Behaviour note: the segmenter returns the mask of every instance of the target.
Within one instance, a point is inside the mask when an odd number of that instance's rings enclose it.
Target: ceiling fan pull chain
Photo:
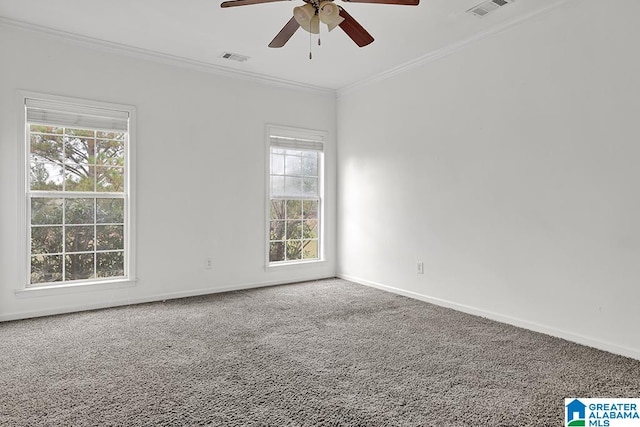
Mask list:
[[[310,41],[309,58],[310,61],[312,58],[312,34],[313,33],[309,32]]]

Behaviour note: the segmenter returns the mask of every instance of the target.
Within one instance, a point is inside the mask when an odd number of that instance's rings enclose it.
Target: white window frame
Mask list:
[[[18,192],[19,201],[18,206],[18,243],[18,259],[19,283],[23,283],[16,291],[16,295],[50,295],[52,291],[84,288],[103,289],[134,285],[136,278],[135,205],[135,148],[136,110],[133,106],[26,91],[18,91],[17,101],[19,114],[18,141],[19,145]],[[111,110],[128,114],[128,124],[127,139],[125,143],[124,186],[124,201],[125,207],[124,228],[125,232],[124,243],[124,276],[111,278],[98,278],[30,285],[31,225],[29,176],[30,172],[29,139],[29,128],[26,116],[26,104],[28,99],[67,107],[69,112],[77,111],[81,113],[94,109]],[[72,196],[93,195],[94,193],[78,193]]]
[[[303,141],[307,140],[320,142],[323,146],[326,142],[328,133],[324,131],[298,128],[278,125],[269,124],[266,126],[265,139],[265,150],[266,154],[265,169],[265,242],[265,268],[269,269],[287,266],[295,266],[325,262],[326,258],[325,253],[325,213],[325,155],[325,149],[318,150],[320,154],[319,158],[318,185],[319,200],[318,213],[318,258],[272,262],[270,260],[270,227],[271,205],[271,141],[273,136]],[[303,196],[299,200],[306,200]]]

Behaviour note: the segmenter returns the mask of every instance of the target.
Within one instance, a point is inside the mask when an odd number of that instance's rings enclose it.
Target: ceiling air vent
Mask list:
[[[513,0],[489,0],[481,3],[466,11],[477,16],[481,17],[486,15],[495,10],[508,4],[513,2]]]
[[[241,62],[246,62],[249,58],[250,57],[246,56],[229,52],[224,52],[219,56],[222,58],[236,61]]]

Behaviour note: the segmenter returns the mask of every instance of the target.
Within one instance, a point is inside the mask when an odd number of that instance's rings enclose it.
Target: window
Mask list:
[[[323,135],[316,133],[299,131],[285,128],[269,128],[270,161],[269,174],[268,245],[268,265],[322,260],[322,251],[321,226],[323,202],[323,183],[322,179],[323,163]]]
[[[54,97],[25,97],[26,164],[27,168],[26,180],[27,268],[27,286],[40,286],[128,279],[131,271],[131,248],[130,229],[131,209],[129,145],[130,121],[133,110],[129,107],[111,108],[103,104],[82,102]]]

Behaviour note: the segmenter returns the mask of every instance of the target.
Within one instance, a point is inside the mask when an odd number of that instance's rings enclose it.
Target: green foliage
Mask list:
[[[124,252],[120,251],[115,251],[113,252],[100,252],[96,254],[97,258],[96,262],[97,266],[97,277],[119,277],[124,276]]]
[[[62,191],[63,171],[62,165],[40,162],[32,162],[30,166],[30,187],[32,190],[49,191]]]
[[[79,254],[69,254],[65,256],[65,280],[81,280],[93,278],[95,277],[94,262],[94,253],[81,253]]]
[[[31,232],[31,254],[46,254],[61,253],[63,248],[63,226],[40,226],[38,227],[32,227]]]
[[[121,225],[96,225],[97,237],[97,249],[101,251],[106,250],[117,250],[124,249],[124,227]]]
[[[115,223],[120,224],[124,222],[124,199],[116,198],[96,198],[96,223]]]
[[[79,226],[65,226],[65,253],[76,252],[87,252],[95,250],[95,240],[94,227],[85,225]]]
[[[50,224],[62,224],[63,208],[62,209],[63,202],[63,198],[31,198],[31,224],[37,225]]]
[[[65,198],[65,224],[93,224],[95,211],[94,208],[95,198]]]
[[[49,256],[41,255],[31,257],[31,283],[34,284],[56,282],[62,281],[62,262],[63,258],[62,255],[51,255]]]

